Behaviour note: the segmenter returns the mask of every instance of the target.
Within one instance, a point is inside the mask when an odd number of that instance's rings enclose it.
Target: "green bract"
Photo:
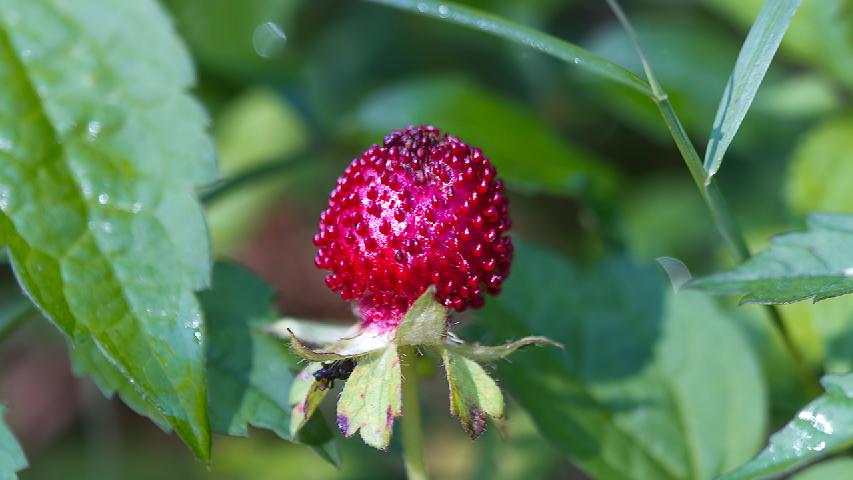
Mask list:
[[[327,362],[354,361],[356,365],[343,389],[337,408],[337,426],[346,437],[359,431],[365,443],[381,450],[388,447],[395,418],[405,414],[401,405],[403,383],[401,362],[416,362],[413,346],[421,351],[434,350],[444,362],[450,392],[450,410],[473,439],[485,430],[488,418],[498,422],[503,418],[504,400],[497,385],[477,362],[497,360],[524,346],[539,344],[560,345],[543,337],[528,337],[503,346],[489,347],[465,344],[447,330],[448,310],[434,299],[434,288],[430,287],[410,308],[396,330],[379,334],[371,328],[348,330],[349,337],[323,342],[329,345],[312,348],[305,344],[294,332],[306,332],[306,341],[313,333],[330,331],[328,327],[287,319],[267,329],[268,333],[290,338],[295,353],[312,363],[299,374],[291,389],[290,403],[293,409],[291,416],[291,434],[295,435],[311,416],[333,385],[334,379],[315,378],[314,374],[324,365],[335,365]]]

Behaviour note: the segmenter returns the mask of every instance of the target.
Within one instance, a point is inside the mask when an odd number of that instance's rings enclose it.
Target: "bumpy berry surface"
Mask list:
[[[321,214],[319,230],[313,241],[319,249],[315,262],[318,268],[330,270],[325,283],[346,300],[355,300],[363,323],[394,329],[414,301],[434,284],[438,301],[458,311],[483,306],[485,292],[496,294],[509,271],[513,247],[507,232],[510,222],[503,183],[497,179],[495,169],[479,149],[471,147],[431,126],[421,126],[395,131],[388,135],[381,146],[374,145],[348,166],[331,194],[327,209]]]

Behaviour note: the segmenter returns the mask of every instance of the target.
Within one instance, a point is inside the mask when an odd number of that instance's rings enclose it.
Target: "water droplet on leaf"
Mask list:
[[[258,26],[253,33],[253,46],[256,53],[263,58],[269,58],[274,56],[282,50],[286,41],[286,36],[282,28],[273,22],[267,22]]]

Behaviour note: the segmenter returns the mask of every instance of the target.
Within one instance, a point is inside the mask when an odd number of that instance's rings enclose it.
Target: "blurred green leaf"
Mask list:
[[[203,320],[193,291],[207,285],[210,266],[207,229],[193,189],[215,177],[214,150],[205,129],[208,117],[186,92],[194,80],[191,62],[165,14],[155,1],[82,0],[73,2],[0,0],[0,73],[6,93],[0,101],[0,190],[2,197],[0,228],[18,280],[46,316],[74,342],[90,342],[114,377],[132,384],[138,395],[148,398],[201,460],[208,462],[210,442],[204,368],[204,346],[197,337]]]
[[[439,2],[431,0],[368,0],[374,3],[382,4],[472,28],[530,47],[574,65],[589,72],[627,86],[647,95],[652,95],[647,83],[637,76],[621,67],[582,48],[539,31],[513,22],[483,11],[449,2]]]
[[[3,415],[5,411],[5,407],[0,404],[0,480],[14,480],[18,477],[15,473],[27,467],[27,461],[21,448],[17,441],[3,420]]]
[[[689,286],[714,294],[745,294],[741,303],[788,303],[814,298],[815,302],[853,291],[853,250],[849,249],[853,241],[853,216],[837,214],[823,214],[813,213],[808,218],[808,231],[800,233],[791,233],[774,238],[770,247],[732,270],[697,279],[691,282]]]
[[[853,3],[849,0],[823,0],[805,2],[792,22],[782,44],[782,51],[808,64],[815,65],[844,82],[848,87],[853,88],[853,14]],[[704,0],[709,7],[734,19],[744,26],[749,26],[762,6],[764,0]]]
[[[714,247],[708,233],[708,215],[701,198],[697,193],[696,187],[682,177],[662,176],[653,178],[647,178],[640,182],[633,182],[620,200],[619,207],[625,239],[631,252],[638,258],[649,259],[664,256],[672,256],[678,258],[688,258],[692,254]]]
[[[801,1],[797,0],[767,0],[752,26],[742,47],[731,75],[721,98],[705,153],[704,167],[711,178],[719,169],[726,151],[734,138],[758,90],[776,51]]]
[[[230,435],[248,436],[248,426],[269,429],[285,440],[298,440],[316,447],[318,452],[333,463],[338,461],[337,449],[326,423],[317,415],[318,421],[310,422],[305,426],[298,439],[294,439],[290,433],[291,409],[289,397],[295,374],[289,369],[297,366],[285,343],[263,333],[263,329],[277,318],[271,303],[274,293],[265,283],[243,268],[227,263],[216,263],[213,272],[213,288],[199,294],[207,320],[207,366],[209,381],[211,426],[214,431]]]
[[[204,69],[223,75],[241,78],[257,76],[282,67],[282,54],[286,45],[286,31],[292,24],[292,18],[301,0],[164,0],[164,4],[171,10],[178,29],[191,48],[195,57]],[[277,36],[273,28],[278,28],[284,37]]]
[[[752,108],[777,118],[802,118],[815,117],[828,114],[841,108],[842,103],[834,84],[827,78],[820,74],[814,73],[802,73],[802,74],[787,76],[774,83],[765,85]]]
[[[305,148],[307,143],[307,134],[305,126],[295,109],[274,91],[257,87],[241,94],[225,107],[217,118],[215,134],[219,152],[220,168],[223,177],[232,178],[273,161],[281,161]],[[249,188],[245,188],[213,201],[208,208],[208,220],[214,252],[218,256],[233,252],[255,229],[282,188],[282,176],[274,177],[255,183]]]
[[[16,327],[22,323],[25,319],[35,315],[36,311],[30,300],[15,289],[0,289],[0,341],[8,335],[15,331]]]
[[[616,173],[602,160],[563,140],[536,116],[505,98],[491,93],[464,79],[450,76],[436,76],[410,80],[378,90],[364,102],[357,112],[355,123],[375,141],[392,130],[402,128],[409,124],[432,124],[470,144],[480,147],[492,162],[510,187],[518,190],[550,193],[559,195],[576,194],[587,189],[599,195],[607,196],[614,193],[617,181]]]
[[[790,480],[835,480],[847,478],[853,478],[853,458],[846,457],[828,460],[810,467],[803,471],[792,476]]]
[[[794,419],[778,432],[771,436],[768,447],[752,460],[720,478],[727,480],[764,478],[780,475],[807,464],[818,458],[840,451],[853,445],[853,374],[845,375],[827,375],[820,381],[827,392],[800,411]]]
[[[530,349],[514,354],[512,362],[499,364],[499,372],[523,407],[531,414],[543,435],[594,478],[709,478],[742,462],[757,450],[763,438],[765,425],[765,389],[758,364],[746,340],[708,298],[695,293],[664,294],[662,277],[650,267],[638,267],[625,260],[612,260],[580,273],[566,259],[548,250],[520,244],[513,271],[501,295],[489,301],[483,316],[493,331],[506,338],[535,332],[565,343],[564,353],[550,348]]]
[[[820,124],[805,134],[795,151],[785,187],[787,203],[797,212],[802,214],[809,211],[830,211],[853,213],[853,190],[850,185],[853,174],[853,114],[843,117],[832,119]]]
[[[829,373],[842,373],[853,371],[853,296],[845,295],[817,303],[803,302],[785,306],[780,309],[787,319],[787,324],[802,324],[807,326],[812,337],[813,344],[811,348],[819,366]]]

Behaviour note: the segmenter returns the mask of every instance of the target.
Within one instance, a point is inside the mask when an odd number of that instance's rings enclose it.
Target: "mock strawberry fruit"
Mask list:
[[[510,226],[507,202],[502,181],[496,178],[495,169],[481,151],[431,126],[409,127],[386,135],[382,146],[374,145],[349,165],[331,194],[327,209],[320,216],[319,232],[313,240],[319,250],[315,260],[317,267],[331,271],[326,278],[327,286],[345,299],[356,301],[362,324],[386,330],[395,328],[414,301],[433,284],[438,302],[458,311],[483,306],[485,293],[497,293],[509,271],[513,249],[510,238],[506,233]]]

